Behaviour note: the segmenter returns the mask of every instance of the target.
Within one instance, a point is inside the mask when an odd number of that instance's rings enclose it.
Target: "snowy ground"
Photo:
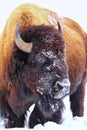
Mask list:
[[[23,3],[29,2],[37,4],[44,7],[49,8],[55,11],[59,14],[63,16],[66,16],[71,18],[75,20],[80,23],[80,24],[87,33],[87,16],[86,18],[85,14],[87,11],[87,1],[85,0],[61,0],[55,0],[55,3],[54,1],[46,0],[43,1],[39,0],[9,0],[9,4],[7,0],[7,4],[6,1],[6,0],[4,0],[0,2],[0,20],[1,18],[0,25],[0,33],[1,33],[6,21],[8,17],[15,7],[19,6],[22,2]],[[87,86],[86,89],[85,104],[84,102],[85,107],[84,116],[82,117],[75,117],[73,118],[69,108],[69,104],[68,97],[65,99],[66,107],[64,114],[63,112],[64,119],[63,123],[60,125],[57,124],[52,122],[48,122],[43,125],[45,126],[43,126],[40,124],[35,126],[33,130],[59,130],[69,130],[80,129],[80,130],[82,129],[86,130],[87,128]],[[28,119],[26,116],[25,128],[19,128],[7,129],[10,130],[26,130],[30,128],[27,128],[27,119]],[[4,121],[1,118],[0,120],[0,130],[5,130],[3,126]],[[28,111],[28,117],[30,113]],[[3,11],[3,16],[2,14]],[[5,8],[5,12],[4,10]]]

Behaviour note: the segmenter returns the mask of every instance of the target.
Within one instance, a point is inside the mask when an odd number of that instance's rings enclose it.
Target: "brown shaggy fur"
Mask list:
[[[20,26],[20,31],[21,33],[27,29],[35,25],[53,25],[55,28],[56,30],[57,26],[57,22],[59,22],[61,26],[62,30],[62,35],[64,39],[64,41],[66,45],[66,62],[68,66],[69,72],[69,76],[71,85],[70,90],[70,94],[71,108],[73,112],[73,116],[83,116],[84,108],[84,98],[86,77],[87,57],[87,35],[84,31],[80,26],[79,24],[72,20],[68,18],[62,17],[64,18],[59,17],[56,13],[50,10],[42,8],[32,4],[23,4],[14,10],[8,19],[4,29],[0,37],[0,97],[2,97],[0,103],[4,110],[7,106],[9,110],[7,111],[12,111],[8,104],[11,104],[9,103],[6,104],[5,98],[7,98],[8,97],[2,96],[7,92],[12,92],[13,95],[15,90],[16,91],[13,85],[9,83],[8,82],[9,78],[7,73],[5,72],[7,67],[11,61],[12,56],[13,52],[14,44],[14,39],[16,27],[17,23],[20,22],[21,28]],[[15,126],[20,127],[22,127],[24,122],[24,121],[22,123],[22,119],[24,120],[24,117],[25,111],[24,114],[16,119]],[[38,112],[37,106],[36,106],[32,116],[31,115],[30,124],[32,128],[36,123],[37,125],[37,121],[32,123],[31,119],[32,120],[33,120],[35,115],[35,112]],[[13,122],[13,119],[16,118],[16,115],[12,112],[11,118]],[[35,100],[35,97],[32,97],[32,99],[30,99],[31,104],[34,102],[31,100]],[[9,124],[5,127],[14,127],[14,125],[11,126],[9,122],[7,123]],[[7,77],[6,81],[5,79],[4,81],[4,77]],[[10,103],[11,102],[12,102],[10,98],[10,100],[8,99]],[[42,121],[42,114],[40,118]],[[45,121],[40,122],[43,124]],[[31,92],[30,95],[33,95]],[[19,120],[21,119],[21,123]],[[19,125],[17,122],[19,121]],[[56,120],[54,119],[53,119],[54,121]],[[6,85],[7,83],[7,87]]]

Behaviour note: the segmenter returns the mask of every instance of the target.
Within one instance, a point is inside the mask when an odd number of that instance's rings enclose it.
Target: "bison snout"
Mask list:
[[[53,93],[54,95],[54,99],[59,99],[65,96],[65,95],[69,94],[70,90],[70,81],[67,79],[65,79],[61,82],[57,81],[54,86],[54,93]]]

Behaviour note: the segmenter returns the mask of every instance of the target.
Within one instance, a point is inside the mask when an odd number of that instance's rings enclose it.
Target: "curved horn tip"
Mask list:
[[[62,31],[61,26],[59,22],[57,22],[59,32],[62,33]]]

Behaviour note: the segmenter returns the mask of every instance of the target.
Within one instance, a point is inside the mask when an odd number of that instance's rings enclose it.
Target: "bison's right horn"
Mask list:
[[[19,21],[16,27],[15,40],[15,42],[18,48],[23,51],[27,53],[30,53],[32,49],[32,43],[27,43],[24,41],[22,39],[20,35],[20,30],[19,32],[20,25]]]
[[[62,32],[61,26],[59,22],[57,22],[58,26],[58,30],[61,34]]]

